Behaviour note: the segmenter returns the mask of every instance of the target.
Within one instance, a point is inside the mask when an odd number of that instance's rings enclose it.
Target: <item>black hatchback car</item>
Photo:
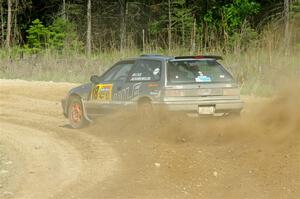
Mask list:
[[[112,113],[123,108],[132,108],[146,113],[156,107],[163,107],[169,111],[179,111],[185,113],[197,115],[238,115],[243,107],[243,102],[240,98],[240,94],[238,86],[233,77],[218,61],[222,57],[216,56],[182,56],[176,57],[156,55],[143,55],[139,57],[123,60],[116,63],[101,76],[93,75],[90,83],[84,84],[70,90],[66,98],[62,100],[63,113],[70,120],[70,125],[74,128],[80,128],[98,116]]]

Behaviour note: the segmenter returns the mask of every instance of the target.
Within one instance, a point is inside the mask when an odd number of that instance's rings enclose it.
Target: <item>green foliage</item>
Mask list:
[[[208,46],[209,48],[224,45],[223,49],[231,51],[236,49],[241,50],[246,49],[251,41],[257,38],[257,30],[252,28],[253,23],[251,20],[260,10],[261,5],[254,0],[234,0],[230,2],[232,3],[215,2],[212,7],[209,7],[204,11],[202,19],[198,25],[204,27],[207,33],[198,31],[198,33],[203,35],[205,46]]]
[[[154,21],[149,25],[149,29],[150,33],[154,35],[160,32],[164,29],[166,28],[166,24],[167,18],[166,20],[166,15],[161,15],[163,16],[160,16],[159,20],[155,21]]]
[[[229,47],[234,50],[235,43],[246,48],[248,42],[255,38],[264,27],[263,21],[272,22],[276,16],[282,22],[283,0],[266,0],[262,1],[254,0],[226,0],[222,1],[212,0],[171,0],[171,20],[172,46],[180,46],[189,49],[194,45],[196,49],[211,49],[215,48],[226,49]],[[103,0],[101,1],[92,1],[92,22],[93,26],[92,30],[93,48],[97,51],[108,51],[119,47],[120,39],[120,33],[124,34],[126,41],[127,48],[135,47],[139,48],[144,47],[153,49],[166,48],[168,42],[169,12],[168,0],[141,0],[137,1],[121,0]],[[21,0],[14,13],[14,17],[17,27],[13,24],[12,34],[13,44],[23,46],[25,43],[28,50],[35,52],[45,49],[64,51],[71,49],[83,51],[82,45],[86,40],[86,29],[87,25],[86,14],[86,0],[77,0],[67,1],[65,8],[65,15],[68,20],[66,21],[60,18],[62,14],[62,5],[63,1],[59,0],[38,1],[28,0]],[[292,15],[299,15],[300,6],[299,1],[291,1],[291,20],[293,19]],[[7,9],[4,2],[3,6],[4,20],[4,28],[6,31],[7,13]],[[122,7],[126,10],[126,14],[121,16],[121,9]],[[125,30],[121,30],[120,25],[124,21]],[[194,22],[196,22],[196,32],[194,32]],[[32,19],[39,19],[32,24]],[[145,35],[142,34],[142,30],[145,30]],[[4,46],[4,38],[1,45]],[[24,34],[28,37],[23,38]],[[124,7],[120,5],[123,3]]]
[[[67,21],[64,20],[60,18],[54,21],[54,22],[49,28],[51,32],[50,43],[51,43],[51,47],[55,49],[59,50],[63,49],[66,37],[66,35],[68,27]]]
[[[26,32],[28,33],[27,40],[27,46],[26,44],[25,48],[29,49],[33,52],[38,52],[39,50],[47,48],[49,45],[50,32],[48,28],[44,26],[40,20],[38,19],[37,19],[33,21],[31,26],[30,27]]]
[[[213,22],[213,14],[212,10],[211,10],[207,11],[207,12],[204,16],[203,18],[204,22],[211,23]]]
[[[184,42],[185,38],[189,38],[190,35],[192,30],[194,19],[193,12],[192,14],[192,9],[188,6],[187,1],[188,0],[175,0],[171,1],[171,26],[172,32],[176,32],[178,33],[176,34],[182,38],[182,44],[184,44]],[[161,34],[162,32],[166,34],[169,23],[169,12],[168,3],[163,4],[164,9],[163,14],[160,15],[159,19],[154,21],[150,23],[150,29],[149,27],[150,32],[154,35],[159,33]]]
[[[70,22],[61,18],[57,18],[51,26],[49,27],[51,34],[50,40],[51,48],[58,50],[68,49],[69,50],[74,50],[82,48],[82,44],[78,41],[77,35],[73,24]]]
[[[245,22],[242,26],[240,31],[234,32],[232,33],[228,39],[227,48],[230,49],[239,48],[239,50],[244,51],[248,48],[249,48],[251,44],[253,45],[257,44],[255,42],[258,38],[258,33],[252,28],[251,28],[249,23],[247,22]]]
[[[52,49],[60,51],[64,49],[77,49],[81,47],[81,45],[78,41],[73,25],[69,22],[58,17],[49,27],[45,27],[39,19],[34,20],[31,25],[27,32],[28,34],[27,39],[27,43],[25,46],[26,50],[32,53],[36,53],[44,49]]]
[[[253,22],[252,20],[260,11],[262,5],[255,0],[234,0],[226,2],[220,1],[211,1],[195,0],[195,3],[191,3],[186,0],[173,0],[171,3],[171,11],[172,37],[176,42],[184,47],[189,47],[184,44],[190,43],[192,38],[193,26],[194,21],[196,21],[196,38],[201,38],[203,41],[196,41],[196,43],[203,43],[203,46],[211,48],[216,47],[216,45],[226,45],[226,49],[233,49],[237,46],[240,48],[246,48],[251,40],[257,38],[257,30],[253,29]],[[164,1],[160,4],[162,8],[158,20],[153,20],[150,24],[150,32],[152,33],[152,37],[167,38],[167,32],[169,24],[169,16],[168,1]]]
[[[244,22],[248,20],[249,16],[253,16],[253,15],[258,13],[260,9],[260,4],[252,0],[234,0],[232,4],[226,4],[228,5],[222,7],[226,25],[228,33],[229,32],[233,32],[241,28]]]

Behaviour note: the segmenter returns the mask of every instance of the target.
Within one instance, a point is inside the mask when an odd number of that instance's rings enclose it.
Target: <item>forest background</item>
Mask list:
[[[215,54],[224,56],[223,63],[235,76],[242,88],[242,94],[271,95],[278,86],[294,80],[300,80],[300,0],[224,0],[220,1],[212,0],[132,0],[5,0],[1,0],[0,63],[0,78],[52,81],[87,82],[91,74],[100,74],[118,60],[143,54],[186,55]]]

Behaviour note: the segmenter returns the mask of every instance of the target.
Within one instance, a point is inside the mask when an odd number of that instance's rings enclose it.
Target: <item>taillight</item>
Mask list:
[[[223,95],[226,96],[235,96],[240,95],[240,92],[238,88],[230,88],[226,89],[223,89]]]

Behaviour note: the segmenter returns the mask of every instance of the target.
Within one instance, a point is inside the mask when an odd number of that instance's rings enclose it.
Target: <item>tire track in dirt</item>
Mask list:
[[[2,175],[0,172],[0,198],[68,198],[79,197],[84,194],[87,198],[86,190],[110,176],[118,169],[118,164],[119,160],[118,156],[111,146],[97,137],[78,131],[72,130],[65,126],[66,122],[61,113],[60,105],[58,100],[65,94],[69,86],[64,84],[60,86],[47,85],[47,83],[40,83],[37,85],[24,81],[16,82],[9,80],[1,80],[0,103],[0,151],[0,155],[5,156],[6,161],[12,164],[10,168],[0,169],[5,171]]]
[[[14,193],[14,198],[49,198],[56,192],[62,189],[67,185],[77,180],[79,177],[83,165],[81,156],[72,145],[52,137],[41,131],[18,125],[4,122],[0,122],[1,130],[0,141],[9,147],[12,146],[14,149],[13,154],[8,154],[8,156],[17,156],[12,158],[22,160],[19,162],[13,162],[13,164],[21,164],[16,171],[12,171],[11,175],[17,174],[18,178],[13,182],[9,183],[14,187],[10,187],[8,191]]]

